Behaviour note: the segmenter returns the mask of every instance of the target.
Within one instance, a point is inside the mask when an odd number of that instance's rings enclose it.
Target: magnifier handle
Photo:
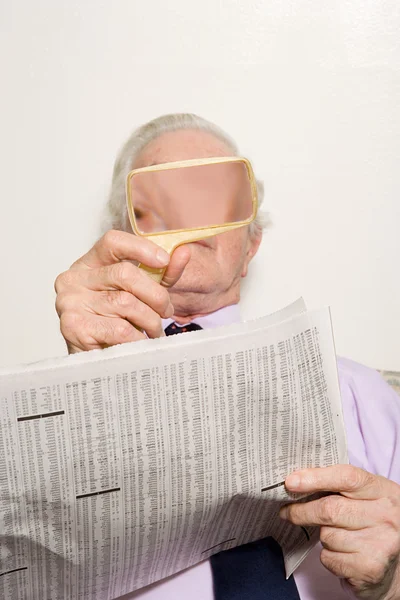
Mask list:
[[[161,282],[165,272],[166,268],[167,267],[161,268],[152,268],[145,265],[139,262],[138,267],[139,268],[146,272],[147,275],[152,279],[158,283],[160,283]]]

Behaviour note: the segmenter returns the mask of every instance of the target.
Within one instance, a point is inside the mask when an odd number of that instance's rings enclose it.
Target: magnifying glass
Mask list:
[[[170,254],[180,245],[196,241],[249,225],[256,217],[258,204],[257,186],[252,167],[248,159],[240,157],[215,157],[217,158],[197,159],[159,164],[133,170],[127,175],[127,205],[130,222],[135,235],[149,238]],[[166,268],[155,269],[139,264],[155,281],[161,281]]]

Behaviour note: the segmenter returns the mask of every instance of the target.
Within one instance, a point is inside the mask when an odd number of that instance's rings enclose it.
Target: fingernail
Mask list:
[[[156,257],[158,261],[161,265],[166,265],[168,264],[170,259],[169,255],[166,251],[161,248],[159,248],[156,253]]]
[[[294,490],[299,488],[301,483],[300,477],[298,475],[294,474],[287,477],[285,481],[285,486],[290,489]]]
[[[282,507],[279,512],[280,519],[287,520],[288,514],[288,508],[286,507]]]

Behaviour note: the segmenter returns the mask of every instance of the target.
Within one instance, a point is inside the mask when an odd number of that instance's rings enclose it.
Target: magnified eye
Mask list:
[[[143,218],[144,216],[144,212],[142,210],[135,208],[134,211],[134,213],[136,220],[139,220]]]
[[[166,229],[164,223],[156,213],[147,207],[134,207],[134,213],[135,219],[138,229],[143,233],[148,233],[160,231],[164,231]]]

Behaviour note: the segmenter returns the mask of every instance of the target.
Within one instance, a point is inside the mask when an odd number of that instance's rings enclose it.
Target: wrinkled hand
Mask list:
[[[186,247],[178,248],[170,259],[168,254],[150,240],[119,231],[109,231],[95,244],[91,250],[72,265],[69,270],[56,277],[55,288],[57,293],[56,309],[60,318],[61,331],[66,341],[70,353],[100,348],[145,338],[145,334],[135,327],[142,329],[149,337],[154,338],[164,335],[161,319],[171,317],[174,311],[167,289],[179,279],[190,257],[190,250]],[[156,283],[132,262],[142,263],[153,268],[167,267],[162,283]]]
[[[326,568],[337,576],[346,579],[357,598],[372,600],[400,600],[399,554],[400,550],[400,486],[392,481],[349,465],[338,465],[325,468],[306,469],[292,474],[286,479],[285,485],[289,491],[303,493],[312,493],[321,491],[337,493],[310,502],[286,505],[281,511],[280,516],[298,525],[321,526],[320,537],[323,548],[321,555],[321,561]]]

